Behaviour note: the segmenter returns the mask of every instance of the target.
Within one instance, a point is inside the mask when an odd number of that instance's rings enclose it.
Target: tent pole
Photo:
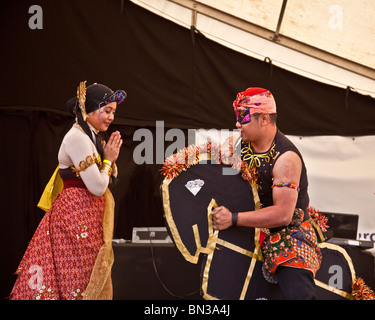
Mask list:
[[[276,30],[272,41],[277,42],[278,38],[279,38],[279,34],[282,22],[286,7],[287,3],[287,0],[283,0],[283,1],[279,17]]]

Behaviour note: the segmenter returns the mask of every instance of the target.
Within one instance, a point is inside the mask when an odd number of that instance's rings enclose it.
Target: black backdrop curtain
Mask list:
[[[76,87],[80,81],[104,83],[113,89],[124,89],[129,96],[118,109],[115,123],[110,130],[120,130],[125,140],[118,163],[120,175],[118,184],[114,191],[116,203],[115,237],[130,239],[133,226],[164,226],[159,188],[162,178],[159,164],[137,165],[133,159],[133,150],[140,142],[132,140],[135,130],[145,127],[155,133],[155,121],[163,120],[165,128],[201,128],[234,129],[232,103],[237,93],[253,85],[269,88],[276,98],[279,116],[278,124],[283,133],[295,135],[343,135],[348,136],[371,135],[375,133],[374,98],[324,84],[297,75],[262,61],[238,53],[207,39],[197,31],[183,28],[127,1],[113,0],[92,1],[86,0],[23,1],[3,0],[0,4],[0,132],[2,139],[1,169],[2,167],[0,227],[3,247],[1,251],[0,298],[8,295],[15,279],[14,272],[43,214],[36,206],[44,187],[57,165],[57,153],[62,139],[75,120],[65,111],[65,102],[76,93]],[[43,30],[31,30],[27,25],[31,16],[28,12],[30,5],[39,5],[43,10]]]
[[[300,76],[274,66],[270,63],[257,60],[231,50],[205,38],[200,34],[181,27],[127,1],[113,0],[87,1],[64,0],[46,1],[3,0],[0,4],[1,71],[0,80],[0,106],[5,107],[60,111],[65,112],[65,101],[76,94],[76,87],[80,81],[104,83],[114,89],[125,89],[128,93],[127,101],[118,111],[116,123],[139,126],[155,126],[155,120],[164,120],[167,127],[188,128],[232,128],[234,119],[231,106],[236,94],[250,86],[262,86],[271,90],[275,95],[278,107],[280,128],[288,134],[303,135],[329,134],[346,135],[361,135],[374,134],[375,124],[374,102],[369,96],[363,96],[355,92],[323,84]],[[43,9],[43,29],[31,30],[28,26],[29,19],[32,15],[27,12],[31,4],[38,5]]]

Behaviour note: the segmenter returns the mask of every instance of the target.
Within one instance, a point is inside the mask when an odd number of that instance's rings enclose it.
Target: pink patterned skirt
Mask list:
[[[51,208],[42,219],[30,243],[16,272],[18,276],[10,296],[11,300],[44,300],[59,299],[64,300],[83,299],[99,250],[103,244],[103,233],[102,220],[105,204],[105,196],[99,197],[92,194],[86,189],[73,187],[62,190],[53,203]]]

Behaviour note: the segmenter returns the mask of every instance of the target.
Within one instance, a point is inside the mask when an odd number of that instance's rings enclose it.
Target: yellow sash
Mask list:
[[[59,171],[59,166],[57,166],[57,167],[49,181],[46,186],[41,197],[37,206],[41,209],[47,212],[51,207],[53,202],[57,196],[59,192],[63,189],[63,181],[60,176]]]

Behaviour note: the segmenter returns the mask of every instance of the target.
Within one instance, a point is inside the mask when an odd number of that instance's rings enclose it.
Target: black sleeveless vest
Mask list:
[[[273,205],[272,191],[273,177],[272,173],[274,164],[282,154],[288,151],[292,151],[298,154],[302,162],[302,168],[299,186],[300,190],[298,196],[296,207],[302,209],[304,212],[304,221],[309,219],[307,208],[309,204],[308,187],[308,182],[306,168],[302,156],[296,147],[284,134],[277,130],[277,132],[269,150],[267,152],[260,154],[253,152],[250,142],[242,142],[241,147],[241,158],[251,166],[256,168],[259,176],[258,181],[258,191],[262,207],[267,207]],[[289,183],[289,181],[285,181],[285,183]],[[281,228],[273,228],[277,230]],[[276,231],[272,229],[271,232]]]

